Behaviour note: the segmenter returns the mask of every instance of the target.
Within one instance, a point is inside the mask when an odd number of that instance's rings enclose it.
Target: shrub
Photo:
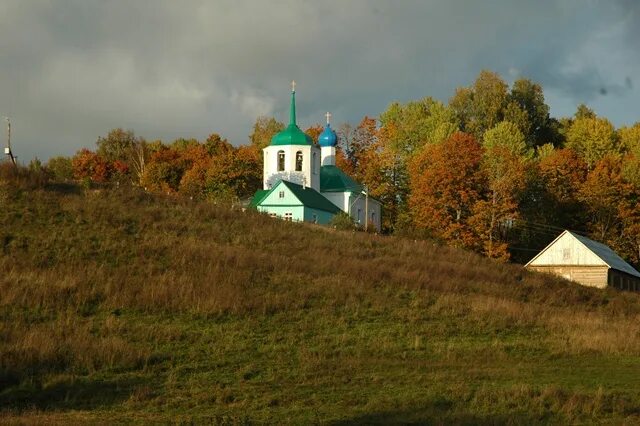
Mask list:
[[[353,219],[345,212],[340,212],[331,220],[330,225],[336,229],[343,230],[354,230],[358,229],[357,225]]]

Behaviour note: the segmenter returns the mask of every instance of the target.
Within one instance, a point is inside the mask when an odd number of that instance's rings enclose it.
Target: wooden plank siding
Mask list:
[[[546,266],[538,265],[529,265],[528,268],[535,271],[549,273],[560,276],[567,279],[589,287],[606,288],[609,282],[609,268],[606,266],[592,266],[578,265],[574,266],[570,265],[550,265]]]
[[[556,275],[578,283],[585,286],[600,288],[605,288],[609,286],[622,290],[635,291],[640,291],[640,279],[620,271],[606,267],[600,266],[571,266],[567,265],[547,266],[529,265],[528,269],[540,272]]]
[[[640,279],[631,275],[625,273],[614,269],[609,269],[608,280],[608,285],[616,288],[622,290],[636,291],[640,291]]]

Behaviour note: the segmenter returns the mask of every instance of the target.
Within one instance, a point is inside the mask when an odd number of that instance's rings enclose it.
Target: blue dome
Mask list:
[[[318,144],[322,147],[333,147],[337,146],[337,136],[335,132],[331,128],[329,124],[326,124],[324,131],[320,135],[318,139]]]

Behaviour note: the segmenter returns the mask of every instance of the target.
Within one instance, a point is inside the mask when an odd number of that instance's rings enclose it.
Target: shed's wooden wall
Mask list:
[[[550,273],[576,282],[585,286],[601,288],[606,288],[609,282],[608,266],[572,266],[568,265],[548,266],[541,266],[529,265],[528,269],[534,270],[540,272]]]
[[[640,291],[640,279],[638,278],[620,271],[611,269],[609,271],[608,281],[609,285],[622,290]]]

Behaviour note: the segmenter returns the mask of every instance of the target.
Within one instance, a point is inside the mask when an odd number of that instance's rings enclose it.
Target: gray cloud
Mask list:
[[[216,131],[237,144],[245,143],[257,114],[271,114],[284,121],[288,104],[288,81],[297,79],[299,116],[302,126],[321,122],[325,110],[332,110],[335,120],[357,122],[363,115],[378,115],[390,102],[433,96],[447,102],[457,86],[470,84],[481,69],[493,69],[509,80],[521,75],[542,83],[554,115],[572,114],[578,102],[586,102],[618,124],[637,122],[637,90],[632,82],[640,69],[635,43],[640,39],[638,2],[626,0],[616,2],[571,0],[524,1],[386,1],[380,0],[276,1],[96,1],[82,0],[59,2],[6,0],[0,4],[0,114],[12,116],[16,152],[24,159],[71,154],[84,145],[92,147],[97,137],[114,127],[130,128],[148,139],[203,138]]]

